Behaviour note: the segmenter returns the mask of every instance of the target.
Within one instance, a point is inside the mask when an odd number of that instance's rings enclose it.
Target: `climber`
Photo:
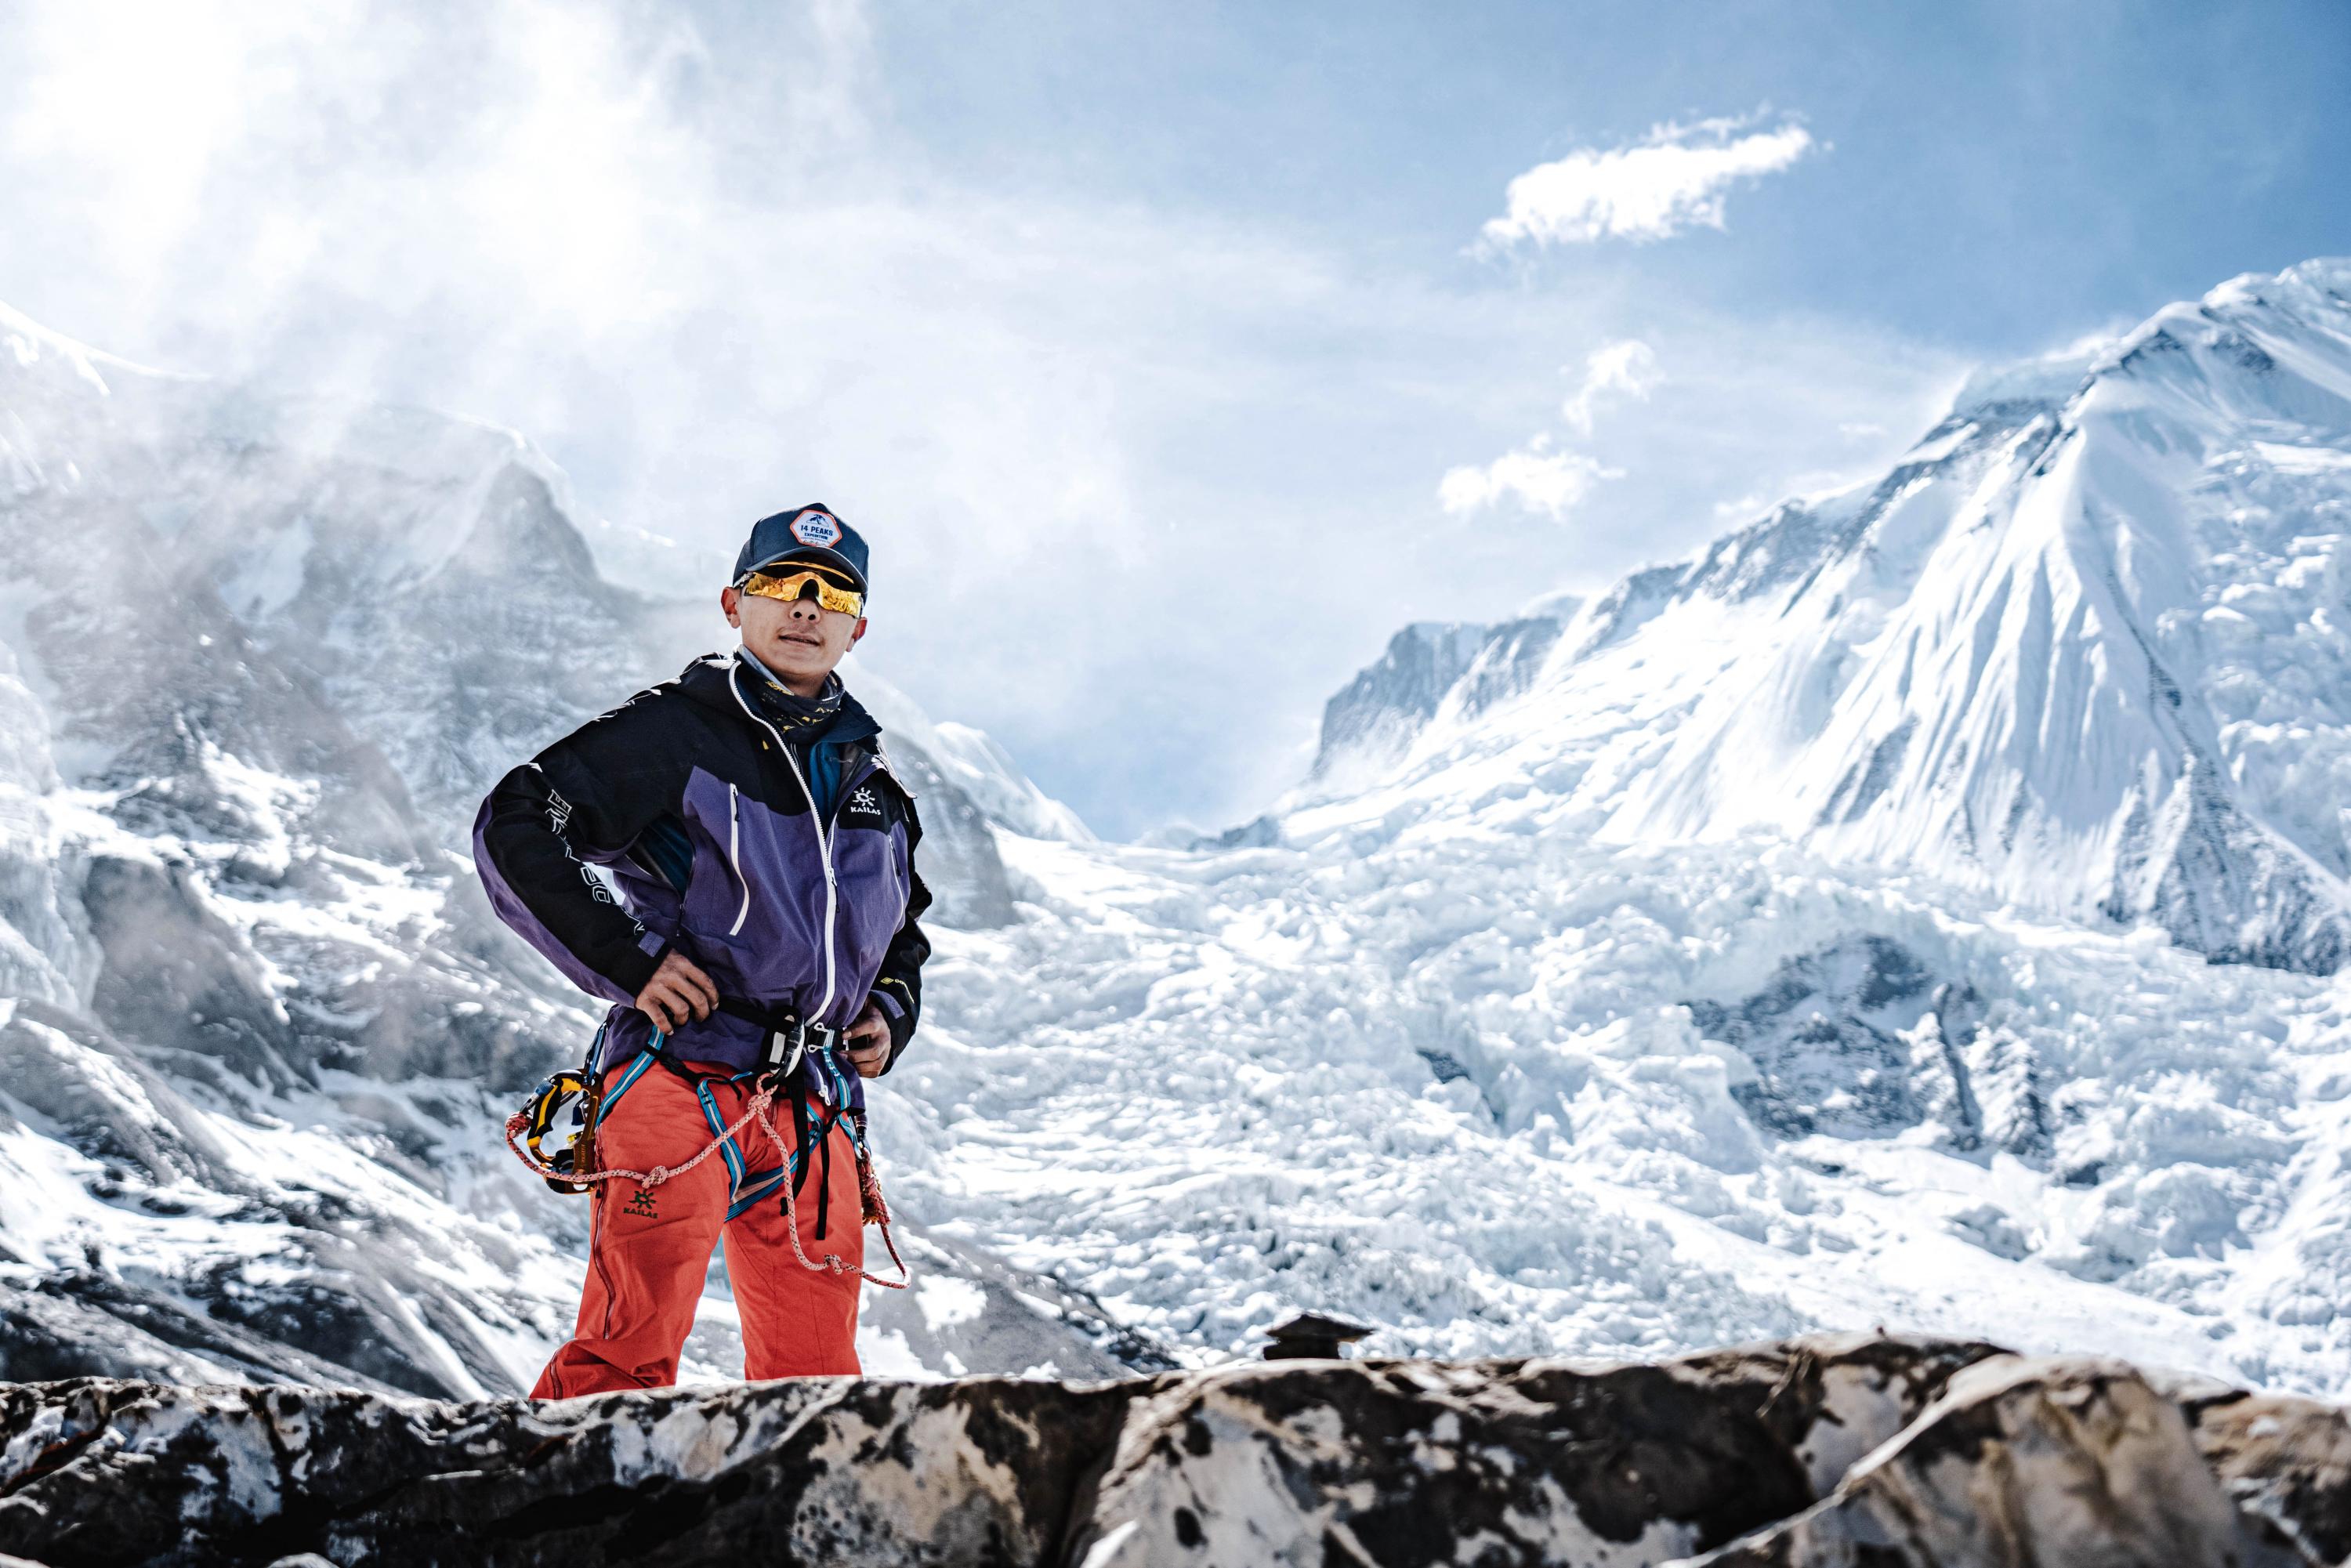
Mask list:
[[[881,1208],[866,1159],[862,1082],[893,1067],[916,1027],[927,941],[915,921],[931,899],[912,862],[921,831],[911,795],[892,772],[874,721],[845,689],[834,668],[865,632],[869,545],[827,507],[810,504],[754,525],[719,602],[742,641],[569,734],[500,779],[476,816],[475,858],[493,908],[576,984],[611,1004],[581,1076],[591,1084],[594,1166],[656,1176],[594,1186],[589,1270],[573,1337],[555,1352],[532,1393],[548,1399],[673,1384],[716,1243],[723,1237],[750,1379],[854,1372],[863,1217]],[[761,1084],[775,1092],[773,1116],[759,1115]]]

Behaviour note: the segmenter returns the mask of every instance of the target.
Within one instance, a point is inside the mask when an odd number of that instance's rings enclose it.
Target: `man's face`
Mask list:
[[[731,625],[740,628],[744,647],[799,695],[818,695],[824,681],[866,629],[865,618],[822,608],[812,596],[788,601],[743,593],[731,587],[722,591],[721,604]]]

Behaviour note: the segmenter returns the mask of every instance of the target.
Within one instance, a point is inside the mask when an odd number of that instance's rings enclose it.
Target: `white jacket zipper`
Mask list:
[[[826,887],[824,935],[825,962],[825,986],[822,1002],[807,1016],[820,1020],[831,1005],[836,987],[835,927],[837,914],[837,884],[830,851],[830,841],[808,781],[775,727],[750,706],[734,680],[740,668],[739,655],[734,670],[729,671],[729,687],[744,712],[769,733],[809,804],[811,825],[818,841]]]
[[[884,851],[885,876],[893,889],[897,883],[894,851],[894,838],[890,830],[885,827],[883,833],[883,846]],[[910,889],[908,894],[902,896],[898,917],[902,924],[906,905],[910,899]]]
[[[824,828],[809,781],[787,748],[783,757],[801,788],[809,805],[811,823],[819,842],[826,888],[825,931],[825,987],[823,999],[810,1017],[821,1019],[831,1003],[836,987],[835,926],[837,909],[837,882],[830,852],[831,840]]]
[[[738,788],[729,783],[729,834],[728,855],[730,866],[743,885],[743,896],[738,914],[729,931],[730,936],[738,934],[746,921],[750,904],[751,894],[747,881],[742,870],[739,858]]]

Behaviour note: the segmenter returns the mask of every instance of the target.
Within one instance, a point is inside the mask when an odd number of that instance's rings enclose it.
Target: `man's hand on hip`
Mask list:
[[[720,996],[708,976],[691,961],[674,951],[664,956],[652,978],[634,999],[634,1005],[647,1015],[664,1033],[673,1033],[686,1021],[705,1019],[716,1008]]]
[[[843,1033],[846,1052],[861,1076],[866,1078],[879,1077],[888,1064],[891,1052],[889,1023],[877,1002],[870,1001]]]

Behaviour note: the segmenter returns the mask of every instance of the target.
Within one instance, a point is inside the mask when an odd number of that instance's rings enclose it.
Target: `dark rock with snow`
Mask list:
[[[2302,1553],[2278,1519],[2241,1507],[2228,1479],[2201,1455],[2188,1413],[2123,1363],[2001,1356],[1964,1369],[1909,1427],[1853,1468],[1830,1497],[1797,1516],[1696,1562],[1707,1568],[1940,1568],[1946,1565],[2074,1564],[2264,1568],[2336,1561]],[[2285,1469],[2300,1457],[2280,1449],[2264,1456],[2273,1469]]]
[[[1756,1064],[1758,1077],[1734,1086],[1732,1094],[1760,1124],[1784,1135],[1800,1136],[1822,1130],[1846,1135],[1868,1135],[1915,1124],[1923,1110],[1909,1068],[1909,1051],[1896,1036],[1922,1016],[1932,982],[1910,952],[1881,936],[1844,940],[1785,963],[1765,988],[1734,1004],[1690,1002],[1694,1021],[1704,1034],[1737,1046]]]
[[[1850,1137],[1878,1136],[1932,1121],[1939,1147],[1977,1157],[1997,1149],[2028,1160],[2045,1160],[2052,1152],[2051,1115],[2041,1066],[2028,1044],[2011,1030],[1986,1024],[1982,999],[1968,984],[1936,977],[1909,948],[1881,936],[1849,936],[1783,962],[1764,988],[1735,1001],[1689,1000],[1693,1022],[1705,1036],[1738,1048],[1755,1071],[1732,1084],[1731,1095],[1761,1128],[1789,1138],[1823,1133]]]
[[[1494,626],[1416,622],[1395,634],[1379,661],[1363,670],[1325,705],[1312,778],[1325,789],[1363,778],[1403,756],[1414,738],[1449,700],[1465,719],[1524,691],[1536,676],[1577,601],[1572,599],[1554,600],[1539,612]]]
[[[187,1049],[219,1061],[241,1076],[285,1088],[298,1081],[296,1032],[261,977],[262,963],[244,938],[205,904],[188,868],[114,855],[92,859],[80,898],[104,959],[92,1000],[97,1018],[118,1033]]]
[[[1977,1343],[1838,1335],[1728,1350],[1648,1366],[1545,1360],[1241,1365],[1105,1384],[981,1379],[934,1384],[819,1379],[531,1402],[455,1405],[309,1388],[185,1388],[89,1379],[0,1387],[0,1547],[49,1564],[393,1562],[416,1564],[794,1562],[988,1564],[2298,1564],[2337,1561],[2346,1538],[2345,1424],[2339,1412],[2202,1386],[2168,1391],[2117,1363],[2024,1359]]]
[[[1323,1313],[1310,1312],[1298,1314],[1267,1330],[1270,1342],[1264,1354],[1265,1360],[1313,1359],[1337,1359],[1343,1354],[1343,1346],[1368,1336],[1374,1330],[1368,1325]]]

